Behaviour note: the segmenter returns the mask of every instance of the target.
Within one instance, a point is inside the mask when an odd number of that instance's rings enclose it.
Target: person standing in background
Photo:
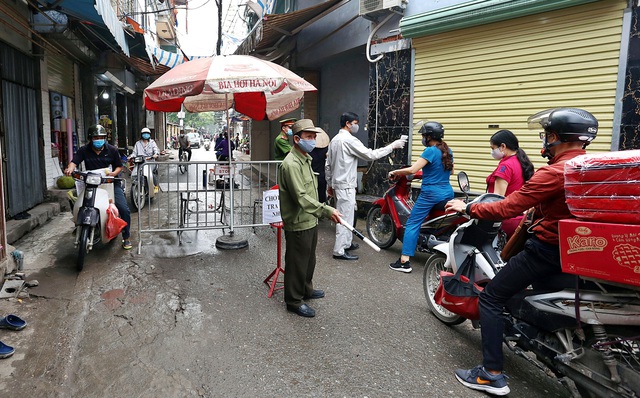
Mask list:
[[[347,112],[341,115],[340,122],[341,128],[337,135],[331,140],[327,155],[325,170],[329,196],[335,196],[336,206],[339,212],[344,215],[343,220],[353,226],[356,204],[357,174],[358,160],[372,161],[379,159],[392,153],[394,149],[400,149],[404,147],[405,141],[401,139],[396,140],[384,147],[375,150],[366,147],[355,135],[359,130],[359,118],[357,114],[351,112]],[[333,258],[341,260],[357,260],[358,256],[348,252],[356,249],[360,246],[352,241],[352,232],[340,224],[336,224],[336,238],[333,250]]]
[[[293,135],[292,130],[293,125],[297,119],[293,118],[286,119],[280,120],[281,130],[276,139],[274,143],[275,160],[283,160],[290,151],[292,147],[289,141],[289,137]]]
[[[329,143],[330,143],[330,139],[327,133],[323,129],[316,127],[317,131],[316,138],[316,147],[311,151],[310,155],[312,158],[312,168],[318,179],[318,199],[321,203],[325,203],[327,200],[327,196],[326,192],[327,188],[327,184],[325,178],[325,166]]]

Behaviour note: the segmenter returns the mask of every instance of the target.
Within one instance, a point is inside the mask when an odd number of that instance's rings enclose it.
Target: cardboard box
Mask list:
[[[616,282],[629,285],[640,286],[640,225],[603,223],[569,219],[559,221],[559,229],[562,272]]]

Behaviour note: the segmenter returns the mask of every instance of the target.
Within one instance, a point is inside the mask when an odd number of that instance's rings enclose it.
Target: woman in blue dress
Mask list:
[[[389,264],[392,270],[408,273],[412,271],[409,258],[414,255],[417,245],[421,224],[435,205],[443,201],[452,199],[454,196],[452,187],[450,183],[450,176],[453,172],[453,154],[444,140],[444,129],[441,123],[435,122],[426,122],[419,131],[422,136],[422,144],[426,147],[415,163],[408,167],[390,172],[388,177],[393,180],[398,176],[414,174],[421,169],[423,174],[420,194],[414,205],[405,227],[401,256],[396,262]]]

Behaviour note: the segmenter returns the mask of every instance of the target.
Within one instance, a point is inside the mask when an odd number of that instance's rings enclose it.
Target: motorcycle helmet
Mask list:
[[[151,132],[149,128],[145,127],[146,128],[142,128],[141,133],[141,134],[148,133],[150,134]]]
[[[90,139],[91,141],[93,137],[98,136],[102,136],[106,137],[107,135],[106,129],[101,125],[97,124],[99,125],[94,125],[89,127],[87,132],[89,141]]]
[[[444,136],[444,128],[441,123],[431,121],[427,122],[420,128],[419,133],[424,137],[430,136],[433,140],[441,141]]]
[[[596,137],[598,128],[598,121],[592,114],[584,110],[576,108],[553,108],[538,113],[528,118],[528,125],[530,129],[537,129],[541,126],[545,131],[539,135],[544,141],[542,155],[544,157],[550,157],[548,149],[555,145],[546,143],[546,133],[553,133],[558,135],[560,142],[582,142],[584,149]]]

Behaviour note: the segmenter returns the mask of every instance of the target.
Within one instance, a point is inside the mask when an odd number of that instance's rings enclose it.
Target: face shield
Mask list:
[[[547,141],[547,135],[545,127],[548,126],[548,122],[550,115],[559,108],[552,108],[537,113],[531,116],[527,119],[527,123],[529,130],[535,131],[543,142],[541,153],[541,157],[550,159],[554,156],[549,151],[552,147],[561,143],[560,140],[550,145]],[[540,130],[544,130],[541,132]]]

